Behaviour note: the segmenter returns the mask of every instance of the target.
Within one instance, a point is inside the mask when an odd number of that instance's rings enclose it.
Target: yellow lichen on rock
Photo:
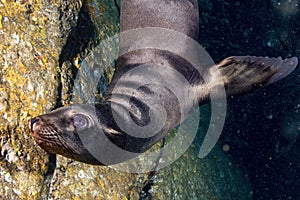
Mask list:
[[[0,199],[37,199],[43,196],[43,192],[44,176],[48,170],[49,155],[44,151],[37,147],[34,142],[28,131],[28,119],[46,112],[52,109],[56,103],[58,92],[57,88],[59,83],[57,79],[58,73],[59,56],[66,41],[66,38],[60,38],[61,32],[59,18],[60,14],[58,9],[61,2],[56,0],[50,3],[39,0],[35,1],[7,1],[1,0],[0,3],[0,99],[0,147],[1,149],[0,154],[1,158],[0,165],[2,176],[10,177],[10,179],[4,179],[0,186],[0,191],[4,191],[0,195]]]
[[[53,176],[53,181],[51,185],[51,197],[54,199],[60,198],[61,199],[100,199],[98,200],[107,199],[128,199],[130,189],[135,181],[138,175],[121,172],[115,170],[108,167],[102,166],[94,166],[81,163],[74,161],[70,162],[70,160],[65,158],[59,155],[57,161],[58,165]],[[139,193],[137,192],[143,188],[137,186],[135,189],[135,193]],[[66,191],[67,189],[68,193],[61,192]]]
[[[0,30],[4,29],[3,28],[2,23],[2,16],[0,12]]]

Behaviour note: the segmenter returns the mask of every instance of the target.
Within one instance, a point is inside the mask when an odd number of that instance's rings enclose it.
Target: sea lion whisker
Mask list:
[[[44,130],[38,134],[46,138],[53,138],[57,137],[58,134],[55,132],[50,131],[52,130]]]
[[[57,137],[60,142],[60,144],[66,152],[71,153],[70,155],[74,154],[74,153],[78,155],[80,155],[80,152],[76,149],[78,148],[74,147],[73,143],[69,143],[69,144],[66,143],[64,138],[60,135],[57,135]]]
[[[44,134],[44,137],[55,137],[57,134],[57,132],[53,131],[53,129],[46,127],[45,127],[43,131],[44,132],[43,136]]]
[[[34,135],[35,140],[42,142],[51,143],[56,143],[54,142],[55,140],[48,139],[47,137],[43,137],[39,135]]]
[[[52,139],[56,139],[57,135],[49,134],[43,134],[43,138],[51,140]]]
[[[68,146],[65,142],[64,138],[62,138],[59,134],[57,138],[58,140],[57,144],[61,147],[62,147],[64,152],[70,155],[74,155],[72,154],[77,153],[78,155],[78,152],[72,148],[71,149],[69,144]]]

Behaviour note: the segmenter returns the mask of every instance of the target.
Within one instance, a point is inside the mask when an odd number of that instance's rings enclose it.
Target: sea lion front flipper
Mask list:
[[[212,67],[210,70],[211,77],[208,85],[210,89],[223,83],[214,74],[218,71],[221,77],[228,96],[234,96],[238,95],[258,89],[275,82],[285,77],[293,71],[297,65],[298,59],[295,57],[283,60],[281,57],[275,58],[260,57],[248,56],[232,56],[234,57],[229,57],[220,62],[218,65]]]

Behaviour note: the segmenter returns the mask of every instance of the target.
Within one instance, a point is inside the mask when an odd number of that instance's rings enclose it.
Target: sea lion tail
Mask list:
[[[290,74],[296,67],[298,63],[298,59],[295,57],[289,58],[284,60],[280,57],[276,58],[260,57],[248,56],[233,56],[225,59],[218,64],[212,67],[209,71],[210,77],[208,85],[208,91],[210,91],[216,86],[222,86],[223,83],[226,90],[227,96],[235,96],[243,94],[247,92],[253,91],[280,80]]]

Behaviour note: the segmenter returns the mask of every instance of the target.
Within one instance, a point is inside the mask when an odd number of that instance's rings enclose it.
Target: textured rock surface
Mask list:
[[[248,179],[242,176],[238,168],[233,166],[232,165],[220,149],[216,149],[210,153],[208,157],[204,159],[199,159],[197,156],[197,149],[192,147],[182,157],[169,167],[163,169],[153,178],[154,183],[149,193],[152,197],[152,199],[223,199],[251,199],[252,195],[246,180]]]
[[[162,169],[152,176],[151,174],[131,174],[116,171],[107,167],[97,167],[71,161],[62,157],[58,156],[58,164],[53,177],[50,196],[54,199],[209,199],[227,199],[231,198],[238,199],[251,199],[251,192],[247,183],[247,177],[243,177],[238,168],[231,165],[221,150],[216,149],[206,158],[202,160],[196,156],[198,152],[194,146],[178,160],[170,166]]]
[[[1,180],[0,187],[0,199],[151,199],[217,199],[239,197],[246,199],[251,196],[248,186],[237,168],[231,166],[229,161],[225,158],[223,152],[217,148],[204,160],[197,159],[197,152],[195,147],[191,148],[185,155],[168,168],[163,169],[155,174],[132,174],[116,171],[108,167],[92,166],[70,160],[61,156],[49,155],[38,147],[28,133],[27,128],[27,121],[32,117],[47,112],[58,105],[64,105],[74,102],[86,102],[85,93],[76,93],[81,95],[74,97],[72,89],[80,61],[102,40],[118,32],[118,8],[113,1],[87,1],[83,3],[79,1],[18,1],[11,3],[4,0],[0,0],[0,115],[1,152],[0,171]],[[84,68],[93,74],[98,73],[102,75],[99,86],[100,91],[105,92],[113,71],[112,67],[101,69],[109,57],[112,47],[104,45],[99,51],[101,60],[93,62],[100,66],[100,72],[95,66]],[[102,98],[102,93],[98,93],[98,97]]]
[[[70,27],[63,27],[60,20],[62,10],[67,10],[71,13],[76,13],[80,6],[78,3],[69,1],[67,5],[59,1],[53,1],[50,3],[42,1],[8,1],[2,0],[0,3],[0,47],[0,116],[1,156],[0,171],[1,175],[0,196],[1,199],[32,199],[43,198],[48,192],[45,183],[49,169],[49,156],[43,151],[36,147],[27,130],[27,121],[32,117],[48,111],[55,106],[58,93],[58,89],[59,57],[66,39],[61,37],[68,34]],[[75,21],[73,14],[66,17],[70,21]]]

